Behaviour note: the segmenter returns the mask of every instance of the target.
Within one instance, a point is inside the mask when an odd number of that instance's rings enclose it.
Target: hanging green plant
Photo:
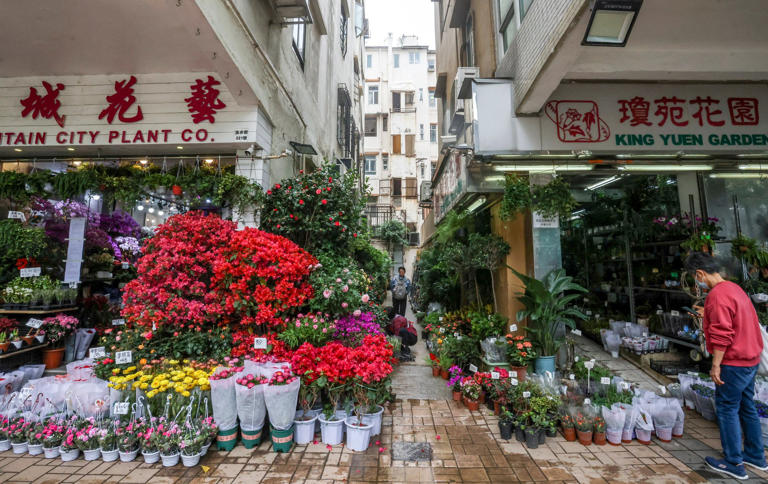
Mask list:
[[[41,196],[45,196],[48,194],[51,187],[49,185],[52,181],[55,175],[53,172],[46,170],[36,170],[26,176],[26,187],[29,194]]]
[[[561,177],[555,177],[551,182],[545,185],[534,186],[532,193],[532,207],[544,217],[549,218],[560,216],[569,216],[577,205],[577,203],[570,191],[570,185]]]
[[[23,201],[27,199],[25,187],[27,180],[27,175],[13,171],[0,171],[0,199],[9,199],[15,201]]]
[[[224,206],[228,206],[242,214],[248,210],[255,210],[260,206],[263,200],[263,191],[260,185],[247,179],[248,178],[230,173],[225,173],[218,182],[214,199],[215,205]]]
[[[516,215],[531,207],[531,189],[527,177],[520,177],[514,174],[506,176],[506,181],[505,190],[501,205],[501,219],[508,220],[514,219]]]
[[[63,199],[72,199],[79,195],[83,194],[89,190],[97,188],[99,183],[97,174],[95,169],[89,168],[82,168],[80,169],[58,174],[54,177],[52,181],[54,192]]]

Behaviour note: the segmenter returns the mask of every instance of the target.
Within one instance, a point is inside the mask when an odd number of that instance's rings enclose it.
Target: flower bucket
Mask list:
[[[238,426],[228,430],[219,429],[217,437],[217,449],[225,451],[231,451],[235,446],[237,442]]]
[[[292,426],[286,430],[280,430],[276,429],[270,425],[270,431],[272,444],[274,452],[290,452],[293,444],[294,434],[294,427]]]
[[[372,424],[359,423],[356,416],[346,418],[345,422],[347,429],[347,439],[346,444],[349,449],[355,451],[364,451],[368,449],[370,438],[370,432],[373,426]]]
[[[83,451],[85,461],[90,461],[97,460],[100,456],[101,458],[101,450],[99,449],[92,449]]]
[[[342,443],[345,423],[344,419],[332,420],[325,420],[321,415],[319,419],[321,426],[321,439],[323,443],[330,445],[337,445]]]
[[[112,462],[118,459],[119,455],[118,451],[117,449],[109,450],[106,451],[102,449],[101,452],[102,460],[105,462]]]
[[[671,442],[672,438],[673,428],[661,428],[657,427],[655,430],[656,435],[659,440],[663,442]]]
[[[635,430],[638,442],[645,445],[649,445],[651,441],[651,431],[649,430],[645,430],[638,428],[635,429]]]
[[[176,453],[171,455],[164,455],[160,454],[162,461],[162,465],[165,467],[172,467],[178,464],[180,457],[180,453]]]
[[[28,449],[28,444],[27,442],[23,442],[21,443],[12,443],[11,445],[13,449],[13,453],[16,454],[20,454],[27,453]]]
[[[192,455],[190,456],[182,454],[181,457],[182,462],[184,467],[192,467],[198,464],[200,460],[201,455],[199,452],[198,454]]]
[[[606,430],[606,438],[608,442],[612,445],[617,445],[615,446],[621,445],[622,439],[622,431],[616,430]]]
[[[310,443],[314,440],[315,428],[315,424],[318,417],[315,416],[311,418],[303,420],[294,420],[294,425],[295,429],[294,438],[295,443],[301,445]]]
[[[11,448],[11,444],[9,439],[4,440],[0,441],[0,451],[6,451],[10,449]]]
[[[500,432],[501,438],[505,440],[510,440],[512,436],[513,426],[512,422],[502,423],[501,421],[498,423]]]
[[[546,371],[548,371],[553,374],[555,373],[555,356],[542,356],[535,359],[535,372],[540,375],[544,375]]]
[[[599,445],[601,446],[606,444],[606,432],[595,432],[593,436],[593,441],[595,445]]]
[[[59,450],[60,450],[58,446],[57,447],[45,448],[43,448],[44,455],[46,459],[50,459],[58,457],[60,454]]]
[[[262,432],[263,428],[252,431],[240,430],[240,438],[245,448],[250,449],[260,445],[262,438]]]
[[[371,436],[375,436],[380,434],[381,432],[382,416],[384,409],[382,406],[377,406],[378,410],[376,412],[363,414],[362,419],[364,424],[372,424],[372,428],[370,434]]]
[[[78,458],[80,454],[80,450],[78,449],[71,449],[73,450],[65,451],[60,451],[59,456],[60,454],[61,459],[63,462],[67,462],[72,461]]]
[[[582,445],[587,446],[591,445],[592,441],[593,434],[592,431],[581,431],[577,430],[577,434],[578,438],[579,441]]]
[[[526,431],[525,434],[525,440],[526,446],[530,449],[534,449],[538,448],[539,442],[538,432],[534,432]]]
[[[119,451],[119,456],[121,461],[124,462],[129,462],[133,461],[137,457],[139,450],[140,449],[135,449],[135,450],[127,452]]]
[[[56,348],[54,349],[45,349],[42,351],[43,355],[43,361],[46,369],[55,369],[62,365],[61,364],[64,353],[64,348]]]
[[[575,428],[573,427],[566,427],[568,428],[563,428],[563,434],[566,441],[576,441],[577,438]]]

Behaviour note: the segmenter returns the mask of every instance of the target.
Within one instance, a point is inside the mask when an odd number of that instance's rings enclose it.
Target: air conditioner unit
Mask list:
[[[408,235],[408,244],[411,246],[419,246],[419,242],[420,234],[419,232],[410,232]]]
[[[471,89],[472,79],[479,78],[479,69],[476,67],[459,67],[457,71],[455,88],[456,98],[459,99],[471,99]]]
[[[419,202],[425,202],[430,201],[432,197],[431,181],[422,181],[420,186],[419,195]]]

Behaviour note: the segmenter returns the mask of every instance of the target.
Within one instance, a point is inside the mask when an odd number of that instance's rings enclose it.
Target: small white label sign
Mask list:
[[[679,311],[674,310],[670,311],[670,313],[672,316],[678,316],[680,315]]]
[[[21,221],[21,222],[25,222],[26,218],[23,212],[19,211],[9,211],[8,214],[8,218],[11,219],[17,219]]]
[[[570,332],[573,334],[579,336],[583,335],[582,334],[581,330],[577,329],[574,329]]]
[[[590,361],[586,361],[588,362],[584,362],[584,367],[590,370],[594,368],[594,362]]]
[[[513,378],[517,378],[517,371],[513,370],[511,371],[509,371],[509,376]]]
[[[516,324],[511,324],[509,327],[509,331],[512,332],[516,332],[518,328]]]
[[[518,380],[515,378],[510,378],[510,382],[512,386],[517,386],[518,384]]]
[[[255,339],[254,337],[254,349],[259,349],[266,350],[267,346],[267,338],[260,337],[256,337]]]
[[[469,370],[474,373],[476,373],[478,371],[478,367],[473,364],[470,364],[469,366]]]
[[[625,382],[620,382],[619,385],[620,389],[624,390],[629,389],[629,384]]]
[[[125,325],[126,323],[125,319],[113,319],[112,321],[112,325],[115,326]]]
[[[130,403],[128,402],[115,402],[113,410],[114,415],[127,415],[129,411],[130,407]]]
[[[569,373],[569,379],[571,380],[575,380],[575,374],[571,373],[570,375]]]
[[[20,277],[25,278],[40,276],[41,274],[41,268],[39,267],[35,267],[33,268],[24,268],[20,269]]]
[[[38,319],[32,318],[31,317],[26,324],[26,326],[37,329],[41,327],[43,325],[43,321]]]
[[[608,377],[601,377],[600,383],[604,385],[606,385],[610,384],[610,378]]]
[[[545,217],[539,212],[535,211],[533,215],[533,228],[551,228],[555,229],[559,228],[559,219],[557,216],[549,218]]]
[[[657,310],[656,313],[658,315],[663,315],[663,310]]]
[[[439,333],[441,334],[445,333],[445,329],[446,328],[442,327],[440,328],[439,329]]]
[[[105,347],[98,347],[94,348],[89,349],[89,357],[93,359],[97,358],[101,358],[106,356],[105,349]]]
[[[591,404],[591,400],[589,398],[585,398],[584,401],[584,405],[589,405]]]
[[[130,266],[131,265],[127,262],[122,262],[121,264],[121,268],[124,269],[128,269]]]
[[[579,356],[575,356],[574,359],[575,363],[576,362],[580,361],[580,357]]]
[[[22,400],[23,400],[31,396],[32,392],[32,388],[30,387],[25,387],[20,390],[20,396]]]
[[[529,391],[525,391],[525,393],[524,391],[522,395],[523,397],[524,398],[528,398],[532,395],[531,394]]]
[[[454,337],[458,338],[460,337],[460,333],[458,332],[454,332]]]
[[[667,388],[663,386],[659,386],[660,390],[662,395],[666,394]]]
[[[500,373],[498,372],[491,372],[491,378],[494,380],[496,380],[500,379]]]
[[[122,364],[131,363],[132,361],[132,352],[130,351],[120,351],[115,354],[115,360],[116,364]]]

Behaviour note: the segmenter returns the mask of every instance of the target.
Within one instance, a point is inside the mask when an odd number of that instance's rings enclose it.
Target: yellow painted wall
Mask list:
[[[506,258],[505,263],[519,272],[527,273],[532,264],[532,255],[529,214],[520,214],[514,220],[505,221],[499,216],[500,204],[496,204],[490,208],[491,212],[491,226],[493,233],[502,237],[510,246],[510,251]],[[510,323],[516,323],[516,312],[524,307],[516,299],[515,294],[523,289],[519,279],[506,267],[501,267],[496,271],[495,280],[496,295],[499,313],[509,318]],[[517,323],[520,331],[526,323]]]

